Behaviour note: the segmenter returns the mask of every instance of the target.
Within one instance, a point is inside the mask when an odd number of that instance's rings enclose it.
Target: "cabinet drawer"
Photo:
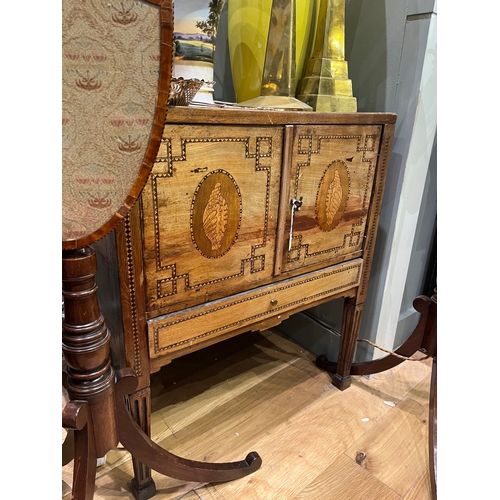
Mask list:
[[[148,331],[150,357],[155,358],[235,330],[247,327],[264,320],[350,289],[359,284],[363,260],[355,259],[351,261],[261,287],[202,305],[149,320]]]

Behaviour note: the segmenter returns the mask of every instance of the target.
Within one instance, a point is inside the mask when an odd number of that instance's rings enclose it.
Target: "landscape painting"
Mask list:
[[[215,41],[219,19],[225,0],[183,0],[185,1],[176,3],[175,8],[174,34],[175,52],[175,60],[181,60],[201,61],[213,63],[213,59],[215,48]]]

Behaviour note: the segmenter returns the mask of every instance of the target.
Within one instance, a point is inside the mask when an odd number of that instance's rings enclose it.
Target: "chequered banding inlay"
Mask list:
[[[312,155],[320,155],[322,151],[322,145],[325,141],[338,140],[356,140],[356,153],[361,153],[361,162],[366,163],[367,167],[365,174],[365,183],[363,192],[362,209],[359,219],[351,225],[351,233],[344,235],[342,245],[314,252],[309,252],[309,243],[302,244],[302,235],[293,235],[291,249],[287,254],[287,263],[327,254],[336,254],[347,247],[354,247],[358,246],[363,236],[362,232],[369,206],[371,194],[371,180],[376,158],[367,158],[365,153],[374,153],[378,137],[377,134],[356,135],[342,134],[326,134],[322,135],[300,135],[297,139],[297,154],[306,156],[305,160],[296,164],[293,188],[293,196],[297,199],[300,194],[298,190],[300,178],[302,174],[301,169],[311,166]],[[339,158],[332,161],[341,161],[346,167],[349,177],[349,187],[351,183],[351,176],[348,162],[343,159]],[[318,227],[321,228],[318,222]]]
[[[132,246],[132,237],[131,218],[129,213],[124,219],[124,227],[126,251],[127,273],[129,293],[130,302],[131,324],[133,341],[134,363],[134,370],[139,378],[142,374],[139,341],[139,331],[137,311],[136,284],[135,285],[134,264]]]
[[[350,288],[358,283],[361,269],[361,263],[355,263],[357,264],[347,265],[339,269],[337,268],[290,283],[286,283],[276,288],[267,289],[259,293],[254,294],[234,300],[224,302],[214,306],[208,307],[202,307],[192,314],[167,322],[153,328],[154,352],[157,353],[170,350],[183,345],[199,341],[204,338],[218,333],[236,328],[244,323],[241,319],[233,322],[226,322],[221,326],[203,333],[203,334],[186,339],[181,342],[160,347],[160,332],[164,329],[203,316],[222,310],[241,303],[247,302],[291,288],[341,273],[356,269],[357,271],[354,278],[348,283],[344,283],[340,285],[327,290],[292,301],[280,306],[276,306],[269,310],[262,311],[256,314],[244,318],[245,323],[254,322],[267,316],[273,315],[285,309],[290,309],[303,303],[316,300],[322,297],[334,294]]]
[[[365,260],[365,265],[359,289],[361,297],[366,293],[368,284],[368,279],[370,271],[373,254],[375,240],[374,237],[377,226],[382,199],[383,189],[383,182],[385,178],[389,160],[391,138],[390,134],[384,134],[385,138],[381,146],[381,150],[379,164],[379,169],[378,182],[374,189],[375,193],[371,208],[372,212],[371,217],[372,222],[368,230],[369,234],[367,238],[367,244],[364,250]]]
[[[271,166],[265,164],[264,158],[272,158],[273,154],[272,137],[230,137],[180,138],[180,155],[174,155],[172,151],[172,139],[164,134],[159,150],[149,181],[151,183],[153,198],[153,215],[155,240],[156,268],[157,272],[165,276],[157,280],[156,290],[158,299],[178,294],[178,282],[183,283],[183,291],[196,290],[243,276],[247,267],[251,274],[260,272],[265,269],[265,255],[255,255],[258,250],[265,247],[268,236],[271,175]],[[251,246],[251,254],[249,258],[241,260],[240,268],[237,272],[203,282],[193,282],[188,273],[177,275],[175,263],[162,263],[161,254],[161,245],[157,179],[175,176],[174,163],[187,161],[188,157],[187,146],[191,143],[241,143],[244,147],[244,159],[255,159],[255,172],[261,172],[266,174],[265,197],[265,209],[263,215],[263,229],[261,243]],[[243,213],[239,212],[239,217],[243,218]],[[236,185],[237,179],[231,176]],[[256,151],[252,153],[252,144]],[[191,235],[193,235],[193,228],[191,227]]]
[[[251,256],[247,259],[241,260],[239,272],[201,283],[191,283],[189,273],[176,275],[176,264],[165,266],[164,270],[170,271],[171,276],[167,278],[157,280],[157,298],[163,298],[174,295],[178,293],[178,282],[183,283],[182,290],[185,291],[198,289],[203,286],[213,285],[227,281],[231,279],[244,276],[245,271],[245,267],[249,266],[251,274],[262,271],[265,267],[265,255],[255,255],[256,250],[265,245],[256,245],[251,247]]]

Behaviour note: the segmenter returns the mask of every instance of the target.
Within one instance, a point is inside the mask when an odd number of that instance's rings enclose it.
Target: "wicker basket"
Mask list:
[[[169,105],[176,106],[187,106],[192,100],[204,83],[204,80],[192,79],[185,79],[181,77],[179,78],[172,78],[171,80],[169,98]]]

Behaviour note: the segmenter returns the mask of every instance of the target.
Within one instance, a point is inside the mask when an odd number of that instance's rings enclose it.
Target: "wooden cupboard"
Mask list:
[[[350,371],[367,289],[396,115],[387,113],[326,113],[214,108],[170,107],[157,158],[138,204],[113,234],[95,245],[99,261],[98,285],[101,308],[111,333],[114,364],[132,367],[139,377],[139,389],[130,397],[132,414],[144,430],[149,431],[150,406],[149,395],[150,374],[179,356],[246,331],[267,329],[300,311],[336,298],[345,297],[339,357],[333,382],[341,391],[350,385]],[[151,481],[148,469],[135,462],[136,482]]]

